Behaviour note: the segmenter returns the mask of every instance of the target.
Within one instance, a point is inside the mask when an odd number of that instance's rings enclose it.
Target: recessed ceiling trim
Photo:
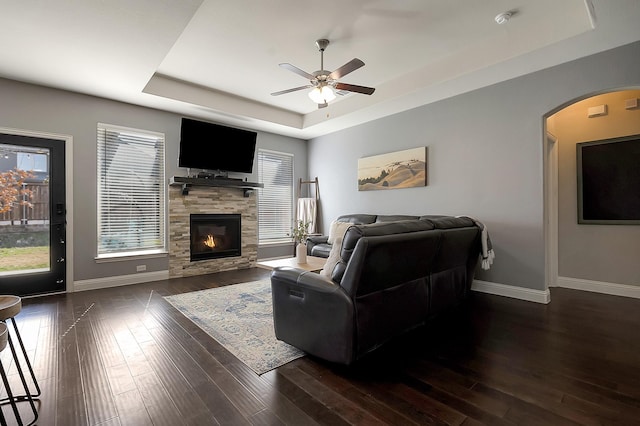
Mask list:
[[[144,88],[143,93],[150,94],[202,106],[213,110],[236,115],[249,117],[258,120],[265,121],[297,129],[302,129],[303,123],[303,116],[298,113],[284,110],[212,89],[176,79],[156,73],[152,77]]]

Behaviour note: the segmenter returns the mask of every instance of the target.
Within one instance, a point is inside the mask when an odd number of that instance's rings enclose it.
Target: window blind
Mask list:
[[[165,224],[165,185],[164,134],[99,123],[97,131],[98,213],[98,257],[108,257],[116,255],[129,255],[166,251]]]
[[[258,194],[259,238],[259,243],[265,243],[292,240],[289,236],[293,222],[293,195],[294,191],[293,180],[293,162],[294,158],[292,154],[260,149],[258,149],[258,178],[260,183],[264,184],[264,188]]]

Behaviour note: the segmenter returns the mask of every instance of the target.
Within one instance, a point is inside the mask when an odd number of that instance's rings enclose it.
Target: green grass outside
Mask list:
[[[40,246],[38,247],[27,247],[5,248],[0,248],[0,272],[16,271],[34,269],[49,268],[49,246]]]

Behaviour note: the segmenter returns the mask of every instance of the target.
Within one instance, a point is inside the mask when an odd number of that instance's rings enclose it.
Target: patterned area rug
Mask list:
[[[270,280],[262,280],[164,297],[165,299],[259,375],[306,355],[296,348],[276,339],[273,324]]]

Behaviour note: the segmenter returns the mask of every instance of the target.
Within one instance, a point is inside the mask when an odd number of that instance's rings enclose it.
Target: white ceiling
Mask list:
[[[308,139],[603,50],[640,40],[640,0],[412,0],[392,1],[362,0],[313,2],[305,0],[217,0],[80,0],[0,0],[0,76],[176,112],[196,118]],[[314,43],[317,38],[327,38],[331,42],[324,55],[324,68],[330,72],[356,57],[367,65],[343,77],[340,82],[376,87],[374,95],[346,94],[321,110],[309,99],[305,90],[274,97],[270,93],[307,84],[305,78],[277,66],[286,61],[310,73],[320,69],[320,55]],[[511,21],[499,26],[493,18],[504,11],[514,11]]]

